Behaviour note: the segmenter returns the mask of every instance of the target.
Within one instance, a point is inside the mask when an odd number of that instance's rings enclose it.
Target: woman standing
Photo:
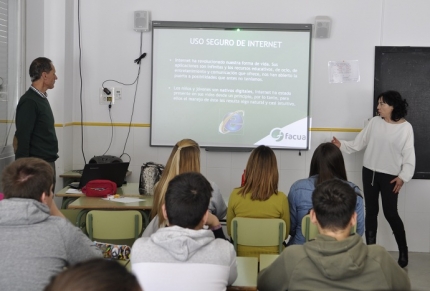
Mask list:
[[[409,181],[414,174],[415,166],[414,136],[411,124],[405,120],[408,104],[397,91],[388,91],[379,95],[377,102],[378,116],[372,118],[368,124],[357,136],[354,141],[339,141],[334,136],[332,142],[347,154],[366,148],[364,155],[362,177],[366,208],[365,231],[367,244],[376,244],[377,218],[379,210],[379,193],[381,193],[383,212],[394,234],[399,250],[398,264],[402,267],[408,266],[408,251],[404,226],[397,209],[398,195],[404,183]]]
[[[325,181],[336,178],[344,181],[352,187],[357,195],[356,207],[357,219],[357,225],[356,232],[361,236],[364,232],[364,204],[360,189],[354,184],[347,181],[347,176],[343,156],[341,152],[336,146],[331,143],[321,143],[316,149],[312,157],[310,168],[309,178],[296,181],[291,187],[288,196],[290,211],[291,225],[289,245],[305,243],[305,238],[302,233],[301,223],[303,218],[309,211],[313,207],[312,202],[312,194],[316,187],[318,185]]]
[[[227,227],[228,233],[231,237],[231,223],[234,217],[265,218],[279,218],[284,220],[286,225],[286,233],[289,233],[290,227],[290,218],[288,202],[286,195],[282,192],[278,191],[278,180],[279,176],[278,171],[276,157],[273,151],[267,146],[261,145],[253,150],[248,160],[245,172],[245,182],[243,186],[235,189],[231,193],[228,205],[227,218]],[[238,256],[257,256],[261,253],[278,253],[278,247],[256,247],[244,246],[238,245]]]

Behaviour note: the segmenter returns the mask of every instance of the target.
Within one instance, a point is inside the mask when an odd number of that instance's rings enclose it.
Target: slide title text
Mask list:
[[[222,46],[226,46],[249,47],[272,48],[281,48],[282,41],[270,41],[248,40],[239,40],[227,39],[199,38],[190,38],[190,44],[195,45],[199,45]]]

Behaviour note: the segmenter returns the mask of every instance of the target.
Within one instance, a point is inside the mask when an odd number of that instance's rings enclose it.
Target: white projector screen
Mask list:
[[[173,146],[178,141],[185,138],[194,139],[202,147],[209,149],[233,150],[251,149],[263,144],[275,149],[308,149],[309,141],[309,104],[310,62],[312,31],[312,24],[263,24],[172,22],[153,21],[152,60],[151,131],[150,146]]]

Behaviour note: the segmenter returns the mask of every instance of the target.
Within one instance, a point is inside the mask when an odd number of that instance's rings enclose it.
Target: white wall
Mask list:
[[[84,122],[110,122],[107,106],[99,106],[98,93],[102,82],[108,78],[130,83],[135,79],[138,67],[132,61],[139,56],[140,33],[133,31],[133,11],[138,10],[149,10],[153,20],[180,21],[288,23],[313,23],[316,16],[323,15],[331,17],[332,21],[331,37],[327,39],[314,39],[312,50],[311,96],[311,111],[314,128],[362,128],[366,119],[372,116],[373,104],[374,47],[382,45],[393,46],[430,46],[430,38],[426,38],[430,25],[427,19],[430,2],[423,0],[366,0],[358,1],[320,0],[212,1],[189,0],[185,1],[92,0],[81,1],[82,61]],[[26,2],[36,10],[28,10],[27,22],[30,32],[27,36],[28,64],[37,55],[44,55],[52,59],[57,68],[59,79],[49,96],[57,123],[63,125],[80,121],[77,20],[77,0],[33,0]],[[414,180],[405,185],[399,198],[399,212],[404,221],[411,251],[430,252],[430,214],[426,207],[430,204],[425,191],[430,186],[430,182],[425,180]],[[239,184],[249,153],[218,153],[202,151],[202,173],[219,185],[227,201],[230,191]],[[125,152],[131,156],[131,169],[133,173],[129,181],[138,182],[139,166],[145,161],[166,162],[171,148],[149,148],[149,127],[132,127]],[[149,53],[143,61],[133,119],[134,124],[150,124],[150,112],[151,31],[143,34],[143,51]],[[280,151],[276,151],[280,173],[280,190],[287,193],[291,184],[296,180],[307,176],[313,149],[299,156],[298,151]],[[58,172],[83,167],[84,162],[81,152],[80,127],[76,126],[57,127],[60,144],[60,157],[57,167]],[[359,60],[361,79],[358,83],[328,84],[327,62],[340,60]],[[111,127],[85,126],[84,131],[84,148],[87,160],[106,151],[110,141]],[[112,118],[115,123],[130,123],[135,86],[123,87],[123,99],[112,106]],[[361,186],[362,153],[345,155],[349,180]],[[390,229],[381,213],[378,242],[390,250],[396,250],[396,245]],[[122,154],[128,127],[114,127],[114,140],[108,154],[117,155]],[[330,141],[334,133],[329,131],[312,131],[312,149],[322,142]],[[353,139],[356,133],[334,132],[340,139]]]

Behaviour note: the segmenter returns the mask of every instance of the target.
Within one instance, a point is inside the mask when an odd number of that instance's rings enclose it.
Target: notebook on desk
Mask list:
[[[103,179],[110,180],[117,184],[117,187],[121,187],[124,183],[129,164],[129,161],[124,163],[113,163],[95,164],[97,163],[86,164],[83,170],[82,175],[79,182],[69,184],[70,187],[80,189],[87,184],[90,180]]]

